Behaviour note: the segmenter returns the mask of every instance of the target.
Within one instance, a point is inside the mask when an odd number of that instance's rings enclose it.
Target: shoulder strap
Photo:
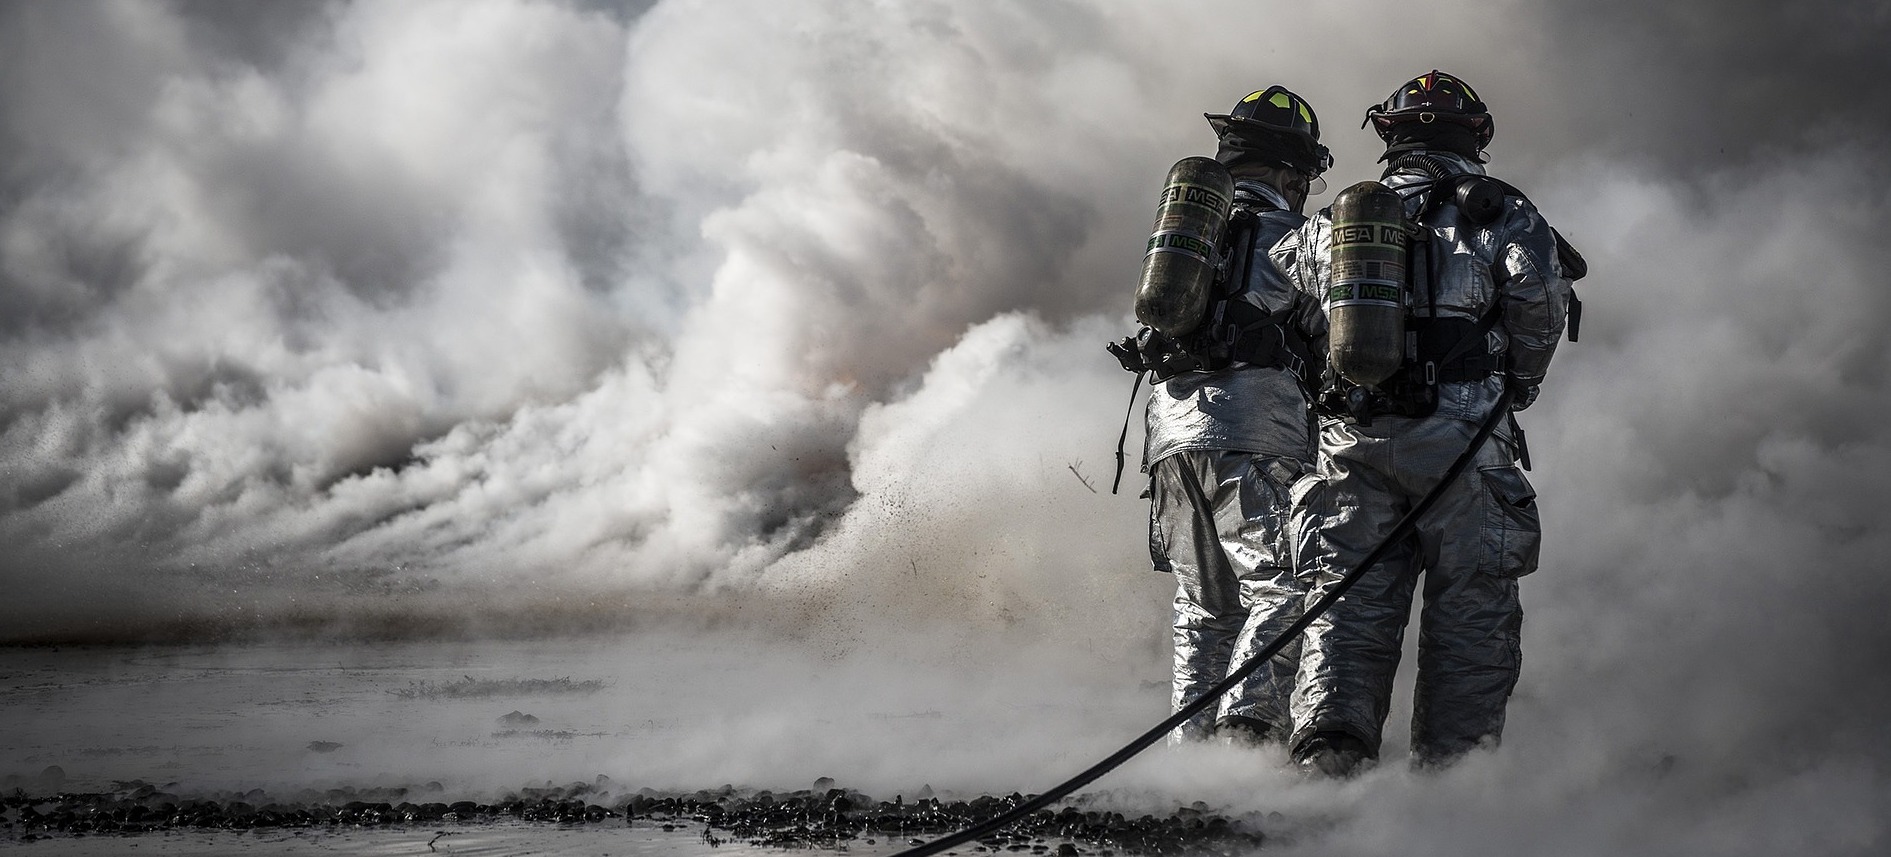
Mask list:
[[[1112,484],[1112,495],[1117,494],[1120,487],[1120,481],[1125,467],[1126,459],[1125,448],[1131,415],[1134,411],[1137,394],[1143,381],[1144,373],[1138,372],[1133,383],[1128,409],[1125,416],[1115,453],[1116,468]]]
[[[1227,255],[1217,273],[1217,284],[1220,288],[1219,298],[1224,299],[1236,295],[1244,288],[1252,261],[1253,245],[1258,229],[1258,216],[1250,206],[1237,204],[1233,209],[1226,227],[1226,237]]]

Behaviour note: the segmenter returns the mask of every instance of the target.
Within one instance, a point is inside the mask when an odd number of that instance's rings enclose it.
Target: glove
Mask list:
[[[1540,391],[1539,383],[1535,381],[1528,381],[1512,376],[1506,376],[1506,388],[1511,394],[1510,411],[1517,412],[1527,409],[1536,399]]]

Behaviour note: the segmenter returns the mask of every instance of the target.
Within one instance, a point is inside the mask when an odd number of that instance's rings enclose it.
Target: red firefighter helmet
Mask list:
[[[1365,121],[1372,123],[1380,138],[1390,144],[1400,139],[1398,128],[1408,122],[1426,125],[1441,123],[1462,126],[1470,130],[1480,151],[1488,145],[1493,136],[1494,124],[1485,104],[1468,84],[1453,76],[1435,69],[1402,85],[1382,103],[1368,108]]]

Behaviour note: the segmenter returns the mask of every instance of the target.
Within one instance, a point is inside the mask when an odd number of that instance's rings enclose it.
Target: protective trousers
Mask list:
[[[1486,442],[1475,459],[1418,524],[1416,534],[1395,549],[1307,629],[1293,707],[1297,727],[1292,746],[1301,749],[1316,732],[1339,731],[1360,739],[1377,755],[1414,592],[1424,577],[1411,747],[1419,764],[1446,762],[1501,735],[1507,701],[1521,670],[1518,578],[1536,569],[1540,532],[1534,492],[1512,460],[1509,437],[1501,432]],[[1328,591],[1389,533],[1399,519],[1432,488],[1469,443],[1477,427],[1464,420],[1435,416],[1421,419],[1381,417],[1365,428],[1330,420],[1323,428],[1318,478],[1303,481],[1293,524],[1302,573],[1311,579],[1310,602]]]
[[[1305,590],[1293,572],[1288,534],[1288,489],[1303,467],[1295,460],[1220,449],[1176,452],[1159,460],[1152,468],[1150,549],[1156,569],[1173,572],[1178,584],[1174,604],[1174,679],[1172,701],[1176,710],[1195,700],[1299,617]],[[1222,717],[1244,717],[1266,724],[1272,737],[1284,741],[1291,733],[1290,704],[1299,646],[1297,642],[1287,647],[1211,708],[1180,726],[1171,741],[1206,739]]]

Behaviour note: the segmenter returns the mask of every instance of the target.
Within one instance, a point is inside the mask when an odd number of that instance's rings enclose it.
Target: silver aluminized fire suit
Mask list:
[[[1175,574],[1173,704],[1176,710],[1196,699],[1299,617],[1305,589],[1293,572],[1288,535],[1288,487],[1313,464],[1313,425],[1300,380],[1286,369],[1238,363],[1220,371],[1184,373],[1154,386],[1147,404],[1144,467],[1151,475],[1150,548],[1155,569]],[[1257,211],[1256,235],[1245,286],[1238,297],[1269,313],[1296,307],[1303,322],[1317,313],[1316,302],[1297,293],[1268,260],[1269,247],[1304,221],[1273,188],[1255,181],[1236,183],[1236,202]],[[1267,725],[1270,737],[1284,741],[1291,732],[1289,703],[1297,662],[1297,644],[1278,655],[1212,708],[1181,726],[1172,741],[1207,738],[1220,718],[1247,718]]]
[[[1344,732],[1364,742],[1371,758],[1377,755],[1414,590],[1424,583],[1411,744],[1417,762],[1444,762],[1500,737],[1509,696],[1519,675],[1521,615],[1517,579],[1536,569],[1540,530],[1533,490],[1516,464],[1513,438],[1501,428],[1419,524],[1416,534],[1374,567],[1307,631],[1293,705],[1297,751],[1319,732]],[[1316,474],[1295,487],[1294,529],[1300,572],[1311,583],[1310,603],[1350,571],[1437,482],[1468,443],[1509,383],[1533,397],[1565,325],[1571,284],[1560,266],[1552,230],[1527,200],[1511,194],[1496,221],[1477,227],[1450,202],[1432,210],[1420,222],[1430,227],[1434,296],[1414,295],[1413,315],[1478,319],[1494,301],[1503,301],[1498,323],[1485,336],[1489,354],[1503,354],[1504,370],[1473,380],[1440,383],[1436,413],[1426,417],[1378,416],[1366,427],[1331,417],[1322,420]],[[1323,211],[1275,247],[1273,257],[1287,277],[1308,294],[1321,295],[1329,283],[1330,220]],[[1421,212],[1432,178],[1421,173],[1395,172],[1383,181],[1405,198],[1408,215]],[[1425,152],[1452,172],[1483,173],[1480,165],[1451,153]]]

